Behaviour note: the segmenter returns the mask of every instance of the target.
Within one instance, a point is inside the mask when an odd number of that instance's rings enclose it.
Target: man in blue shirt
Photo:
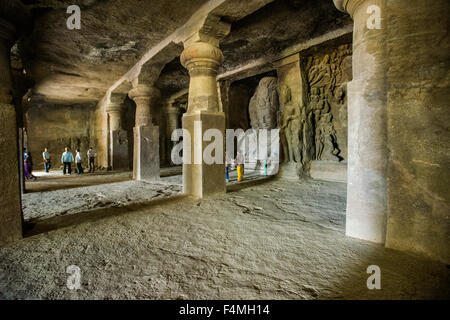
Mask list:
[[[62,155],[61,161],[63,164],[63,173],[65,176],[66,172],[66,168],[69,175],[71,174],[71,164],[74,160],[73,154],[70,152],[68,146],[67,148],[66,146],[65,151]]]

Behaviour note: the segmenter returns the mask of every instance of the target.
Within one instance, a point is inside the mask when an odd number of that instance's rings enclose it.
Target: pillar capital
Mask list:
[[[120,103],[115,102],[111,102],[107,104],[105,109],[109,116],[110,120],[110,131],[119,130],[122,128],[121,123],[121,117],[123,109],[124,111],[124,106]]]
[[[108,113],[119,113],[124,110],[124,108],[123,104],[119,103],[115,103],[111,102],[106,105],[105,110]]]
[[[356,10],[362,3],[366,2],[366,0],[333,0],[334,3],[337,9],[341,11],[346,12],[353,18],[354,14]]]
[[[185,48],[196,42],[206,42],[216,47],[219,47],[219,42],[223,39],[230,33],[231,29],[231,24],[227,22],[223,21],[221,17],[213,14],[209,14],[203,19],[199,19],[200,23],[197,25],[187,29],[180,37],[180,41],[183,41]]]
[[[107,104],[106,105],[106,109],[105,107],[106,112],[109,112],[120,111],[124,108],[123,104],[125,96],[124,94],[120,94],[112,93],[109,98],[109,100]]]
[[[219,105],[217,85],[216,81],[218,70],[224,59],[221,51],[218,47],[206,42],[195,42],[188,45],[184,50],[180,58],[182,65],[189,71],[190,79],[188,113],[200,111],[219,112]]]
[[[141,98],[159,97],[160,95],[160,91],[156,87],[146,84],[138,84],[129,91],[128,96],[133,100]]]
[[[209,75],[217,76],[218,69],[223,62],[224,58],[221,50],[217,47],[207,42],[193,42],[186,47],[180,57],[181,63],[190,73],[192,72],[201,74],[206,73]]]
[[[178,114],[180,111],[181,110],[172,103],[174,102],[169,101],[164,108],[164,111],[169,114]]]
[[[147,125],[152,123],[151,107],[155,105],[160,96],[160,91],[156,87],[145,84],[139,84],[132,88],[128,94],[131,99],[135,101],[136,105],[136,115],[135,126],[142,126]]]

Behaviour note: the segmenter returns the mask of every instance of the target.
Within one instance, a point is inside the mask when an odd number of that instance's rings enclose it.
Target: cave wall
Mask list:
[[[27,149],[32,153],[35,170],[43,170],[42,152],[47,146],[52,156],[52,166],[53,170],[57,170],[60,165],[60,159],[65,147],[69,146],[75,157],[75,149],[79,148],[84,156],[93,141],[93,133],[91,127],[91,122],[95,106],[90,104],[61,105],[46,103],[34,103],[27,111],[25,115],[25,124],[27,139],[26,143]],[[86,165],[86,156],[84,162]]]

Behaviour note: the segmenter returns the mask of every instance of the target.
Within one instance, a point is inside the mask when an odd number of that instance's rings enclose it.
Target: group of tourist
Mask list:
[[[244,174],[244,156],[239,152],[238,151],[235,160],[235,164],[237,169],[237,173],[238,175],[237,179],[239,182],[243,180]],[[230,181],[229,180],[229,174],[231,166],[231,159],[227,153],[226,155],[225,164],[225,168],[226,182]]]
[[[71,175],[72,171],[72,163],[75,162],[77,174],[83,174],[84,172],[82,163],[84,162],[79,149],[76,149],[75,159],[69,147],[66,147],[64,152],[61,158],[61,162],[63,166],[63,175]],[[31,153],[24,148],[24,174],[26,180],[34,181],[37,178],[32,174],[33,164]],[[235,161],[238,176],[237,180],[242,182],[244,175],[244,157],[239,151],[236,156]],[[89,168],[89,173],[95,173],[95,159],[97,154],[91,146],[87,152]],[[46,173],[50,173],[52,157],[47,147],[45,148],[42,154],[44,165],[44,169]],[[229,174],[231,166],[231,159],[227,154],[225,163],[226,181],[229,182]]]
[[[76,172],[80,174],[84,173],[83,166],[83,159],[81,154],[80,149],[76,149],[75,159],[69,147],[66,147],[64,152],[61,158],[61,162],[63,166],[63,175],[70,175],[72,172],[72,163],[75,162],[76,166]],[[26,180],[33,181],[37,179],[32,173],[33,167],[33,163],[31,153],[24,148],[24,175]],[[98,156],[94,149],[91,146],[87,152],[88,163],[89,165],[89,172],[95,173],[95,158]],[[52,160],[51,155],[48,149],[49,148],[45,148],[42,154],[44,165],[44,169],[46,173],[50,172]]]

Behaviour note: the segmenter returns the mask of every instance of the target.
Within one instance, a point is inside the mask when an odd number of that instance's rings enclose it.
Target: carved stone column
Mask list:
[[[136,105],[136,118],[134,130],[134,148],[133,171],[133,179],[138,180],[158,180],[160,176],[159,135],[159,127],[152,124],[152,108],[154,108],[157,101],[160,96],[159,90],[151,86],[139,84],[129,92],[129,97],[135,101]]]
[[[128,138],[127,133],[122,127],[122,114],[124,109],[123,102],[123,96],[119,97],[116,97],[112,95],[111,100],[106,107],[106,112],[108,113],[109,123],[109,167],[114,170],[128,169],[129,165],[128,158]]]
[[[165,113],[167,117],[166,120],[167,120],[166,127],[167,147],[168,145],[167,152],[168,158],[171,165],[173,165],[173,163],[171,157],[171,152],[174,145],[174,142],[171,141],[171,136],[174,130],[181,128],[180,127],[179,119],[180,109],[174,106],[172,101],[169,101],[165,109]]]
[[[183,163],[183,177],[184,193],[199,197],[203,197],[207,195],[226,192],[224,162],[212,164],[206,164],[203,158],[203,152],[205,148],[210,142],[203,142],[203,136],[206,130],[211,129],[217,129],[225,136],[225,114],[219,110],[219,101],[217,84],[216,79],[218,70],[223,61],[223,56],[221,50],[216,46],[207,42],[198,41],[185,45],[185,49],[181,56],[181,62],[184,67],[188,69],[190,76],[190,80],[188,106],[187,112],[183,115],[182,122],[183,129],[189,131],[191,138],[190,147],[188,138],[183,140],[184,145],[183,148],[184,152],[191,149],[191,164]],[[200,152],[196,152],[196,147],[201,146]]]
[[[221,105],[220,110],[224,112],[225,116],[225,119],[226,129],[230,129],[230,91],[231,81],[227,80],[221,80],[223,81],[218,81],[218,88],[220,96],[219,97],[220,107]]]
[[[348,85],[348,173],[346,235],[379,243],[384,243],[386,236],[387,202],[387,151],[387,122],[386,89],[385,26],[384,28],[385,0],[333,0],[337,8],[350,14],[354,21],[353,44],[353,79]],[[370,16],[367,12],[370,5],[377,5],[381,10],[381,29],[367,29],[367,22]]]
[[[17,36],[15,26],[1,17],[0,13],[0,124],[0,187],[1,192],[0,201],[0,244],[17,240],[22,238],[21,190],[20,188],[19,167],[21,163],[19,160],[19,155],[23,156],[22,152],[18,150],[18,136],[16,113],[14,105],[12,103],[12,86],[10,64],[10,50],[15,41]]]
[[[122,115],[123,107],[119,102],[119,104],[110,102],[107,106],[106,110],[108,114],[109,118],[109,127],[111,131],[119,130],[122,129]]]

